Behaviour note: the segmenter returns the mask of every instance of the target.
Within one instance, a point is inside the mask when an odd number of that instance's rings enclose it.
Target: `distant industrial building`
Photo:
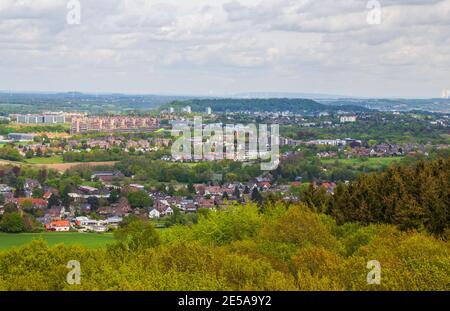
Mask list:
[[[8,139],[12,141],[33,141],[35,136],[36,135],[31,134],[15,133],[11,133],[9,134],[8,135]]]
[[[152,117],[127,117],[123,116],[107,117],[91,116],[93,117],[80,117],[72,118],[71,129],[71,134],[87,133],[94,132],[140,132],[146,132],[155,130],[159,128],[159,119]]]
[[[183,112],[190,113],[192,113],[192,109],[191,106],[187,106],[183,108]]]
[[[63,124],[67,121],[64,114],[28,114],[24,115],[20,114],[21,115],[16,115],[16,123],[21,124]]]

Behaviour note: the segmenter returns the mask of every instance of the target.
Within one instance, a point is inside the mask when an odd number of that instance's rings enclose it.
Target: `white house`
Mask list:
[[[163,215],[173,215],[174,212],[173,209],[169,206],[167,207],[163,210]]]
[[[161,214],[158,210],[154,209],[152,209],[149,213],[149,218],[152,219],[156,219],[160,218]]]

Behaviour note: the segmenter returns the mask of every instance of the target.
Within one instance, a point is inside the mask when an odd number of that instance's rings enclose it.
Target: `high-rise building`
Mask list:
[[[41,114],[43,115],[35,114],[27,114],[25,115],[16,115],[16,122],[19,124],[63,124],[66,122],[65,115],[63,114]]]

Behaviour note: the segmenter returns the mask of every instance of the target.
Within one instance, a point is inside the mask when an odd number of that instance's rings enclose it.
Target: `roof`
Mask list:
[[[80,186],[79,189],[83,191],[93,192],[98,191],[98,189],[94,187],[88,186]]]
[[[67,220],[60,220],[58,221],[53,221],[47,226],[52,227],[70,227],[70,222]]]

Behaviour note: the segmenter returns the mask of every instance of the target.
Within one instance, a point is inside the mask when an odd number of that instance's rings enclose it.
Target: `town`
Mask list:
[[[180,222],[193,222],[202,210],[222,210],[233,204],[261,203],[271,197],[277,197],[286,202],[298,202],[302,200],[302,191],[311,187],[332,194],[338,182],[350,182],[363,172],[378,171],[389,164],[409,158],[428,157],[432,154],[447,150],[450,146],[445,136],[449,128],[449,116],[440,114],[422,116],[408,112],[389,112],[367,111],[351,113],[341,111],[300,113],[287,111],[282,113],[241,111],[237,112],[214,112],[212,103],[206,103],[206,108],[195,111],[188,105],[177,104],[177,109],[169,105],[160,109],[158,113],[151,116],[91,116],[82,112],[45,112],[41,114],[12,114],[4,121],[24,130],[42,123],[46,132],[9,133],[3,140],[0,155],[5,161],[0,173],[0,215],[16,211],[29,222],[20,231],[70,231],[102,233],[117,229],[123,219],[131,215],[152,221],[157,227],[164,228]],[[178,131],[171,129],[171,122],[176,121],[199,128],[191,120],[202,116],[206,124],[200,126],[200,131],[207,133],[207,125],[229,120],[230,116],[239,123],[248,124],[255,122],[281,125],[281,136],[276,140],[279,144],[281,164],[271,172],[257,170],[259,159],[250,155],[250,135],[243,140],[245,157],[224,157],[207,155],[214,161],[207,165],[202,157],[182,157],[172,151],[177,138],[172,135]],[[409,139],[389,133],[394,139],[387,140],[360,134],[360,128],[380,125],[387,128],[401,121],[410,127],[425,127],[443,135],[441,139],[416,137]],[[193,137],[182,143],[191,144],[190,149],[194,150],[209,140],[209,135],[200,139]],[[229,139],[234,145],[240,141],[236,130]],[[64,164],[69,165],[62,170],[52,169]],[[70,125],[61,132],[60,125]],[[353,133],[357,138],[347,138]]]

